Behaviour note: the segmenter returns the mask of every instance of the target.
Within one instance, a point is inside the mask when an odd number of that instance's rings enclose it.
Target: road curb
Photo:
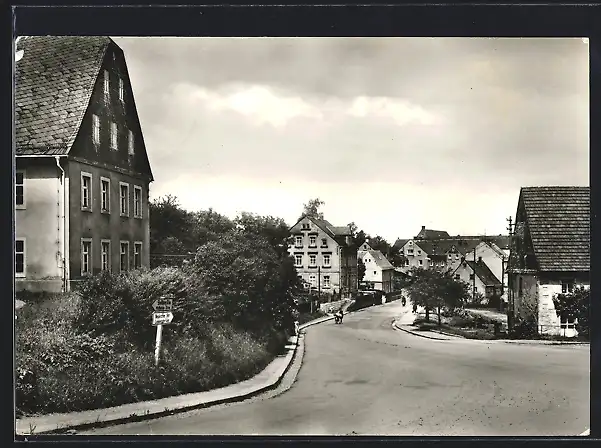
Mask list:
[[[198,402],[171,408],[165,407],[165,410],[149,412],[146,408],[124,417],[117,416],[113,418],[101,413],[109,413],[125,405],[139,405],[143,408],[145,403],[155,403],[165,400],[172,399],[179,396],[166,397],[159,399],[134,403],[96,410],[84,411],[82,412],[98,412],[97,418],[93,420],[82,417],[78,423],[49,423],[43,424],[44,417],[62,415],[64,414],[53,414],[37,417],[28,417],[16,420],[15,434],[21,436],[28,436],[40,434],[55,434],[75,432],[79,430],[97,428],[158,418],[179,413],[230,403],[242,401],[271,390],[277,388],[288,371],[295,358],[299,344],[299,335],[294,335],[287,346],[288,350],[284,367],[275,379],[271,378],[266,384],[242,394],[230,396],[224,398]],[[335,316],[327,316],[299,325],[299,331],[314,325],[333,320]],[[269,368],[276,358],[254,377],[250,378],[244,381],[251,380]],[[217,389],[181,395],[179,397],[198,394],[207,393]],[[18,426],[30,425],[30,433]],[[225,387],[234,387],[239,383],[235,383]],[[35,429],[42,426],[39,430]]]
[[[447,338],[441,338],[430,336],[429,336],[415,332],[397,325],[396,321],[395,320],[392,324],[393,329],[406,332],[407,333],[420,337],[433,340],[442,340],[447,341],[451,339]]]

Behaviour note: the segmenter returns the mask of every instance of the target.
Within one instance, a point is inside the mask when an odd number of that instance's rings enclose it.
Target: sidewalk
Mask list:
[[[160,417],[180,412],[232,402],[240,401],[277,387],[291,364],[302,336],[300,330],[333,319],[333,316],[326,316],[299,326],[299,336],[292,336],[289,340],[286,354],[276,357],[265,369],[255,376],[247,380],[217,389],[201,392],[175,396],[150,401],[131,403],[109,408],[78,412],[42,415],[37,417],[25,417],[16,420],[15,434],[20,435],[27,435],[71,432],[75,429],[103,426]]]

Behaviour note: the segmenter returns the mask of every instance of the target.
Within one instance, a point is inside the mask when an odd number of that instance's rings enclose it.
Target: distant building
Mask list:
[[[590,187],[562,186],[549,186],[547,187],[523,187],[520,192],[516,214],[514,236],[512,244],[509,265],[510,305],[513,301],[513,312],[509,317],[516,316],[524,318],[534,315],[540,333],[573,336],[577,334],[574,320],[567,316],[558,316],[552,299],[558,294],[570,294],[577,286],[590,287]]]
[[[361,259],[365,267],[365,273],[363,279],[361,282],[372,289],[380,290],[386,293],[391,292],[393,288],[392,281],[394,274],[394,267],[381,252],[371,249],[361,250],[358,253],[358,258]],[[369,246],[365,244],[360,247],[362,249]]]
[[[472,261],[482,260],[490,270],[495,277],[501,283],[502,289],[501,298],[505,301],[507,301],[507,292],[508,278],[507,265],[509,258],[509,249],[502,250],[498,245],[491,241],[481,241],[474,249],[474,251],[468,251],[465,255],[465,260]]]
[[[40,36],[19,39],[18,49],[23,55],[16,65],[15,79],[16,147],[15,204],[15,265],[17,290],[52,291],[66,291],[79,280],[103,270],[121,271],[149,265],[149,222],[148,201],[149,185],[153,179],[123,51],[109,37],[62,37]]]
[[[446,231],[427,229],[423,225],[421,231],[413,238],[418,240],[439,239],[443,239],[450,238],[450,235]]]
[[[290,230],[293,239],[289,249],[290,256],[294,257],[296,270],[307,286],[329,293],[340,294],[344,297],[348,297],[356,293],[358,289],[357,268],[357,248],[352,244],[351,231],[348,226],[338,227],[325,220],[304,215]]]
[[[502,285],[486,264],[480,258],[476,261],[471,261],[463,260],[452,274],[455,280],[460,280],[467,283],[471,295],[481,293],[484,297],[483,305],[487,304],[494,298],[500,298],[502,291]]]

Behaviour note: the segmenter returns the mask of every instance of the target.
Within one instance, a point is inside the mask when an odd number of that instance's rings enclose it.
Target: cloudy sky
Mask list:
[[[124,51],[155,180],[151,187],[151,199],[170,194],[177,196],[184,207],[191,210],[211,208],[232,218],[240,211],[279,216],[294,224],[307,200],[318,197],[325,201],[324,216],[336,226],[354,222],[368,233],[389,239],[413,237],[423,225],[455,234],[506,233],[506,218],[515,213],[520,186],[546,185],[589,185],[589,119],[588,44],[580,39],[365,38],[113,38]]]

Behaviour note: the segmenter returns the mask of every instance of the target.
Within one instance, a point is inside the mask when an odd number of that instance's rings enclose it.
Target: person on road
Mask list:
[[[417,312],[417,304],[413,304],[413,313],[416,314]]]
[[[403,307],[406,306],[406,298],[403,296],[402,295],[402,299],[401,302],[402,300],[402,305]]]

